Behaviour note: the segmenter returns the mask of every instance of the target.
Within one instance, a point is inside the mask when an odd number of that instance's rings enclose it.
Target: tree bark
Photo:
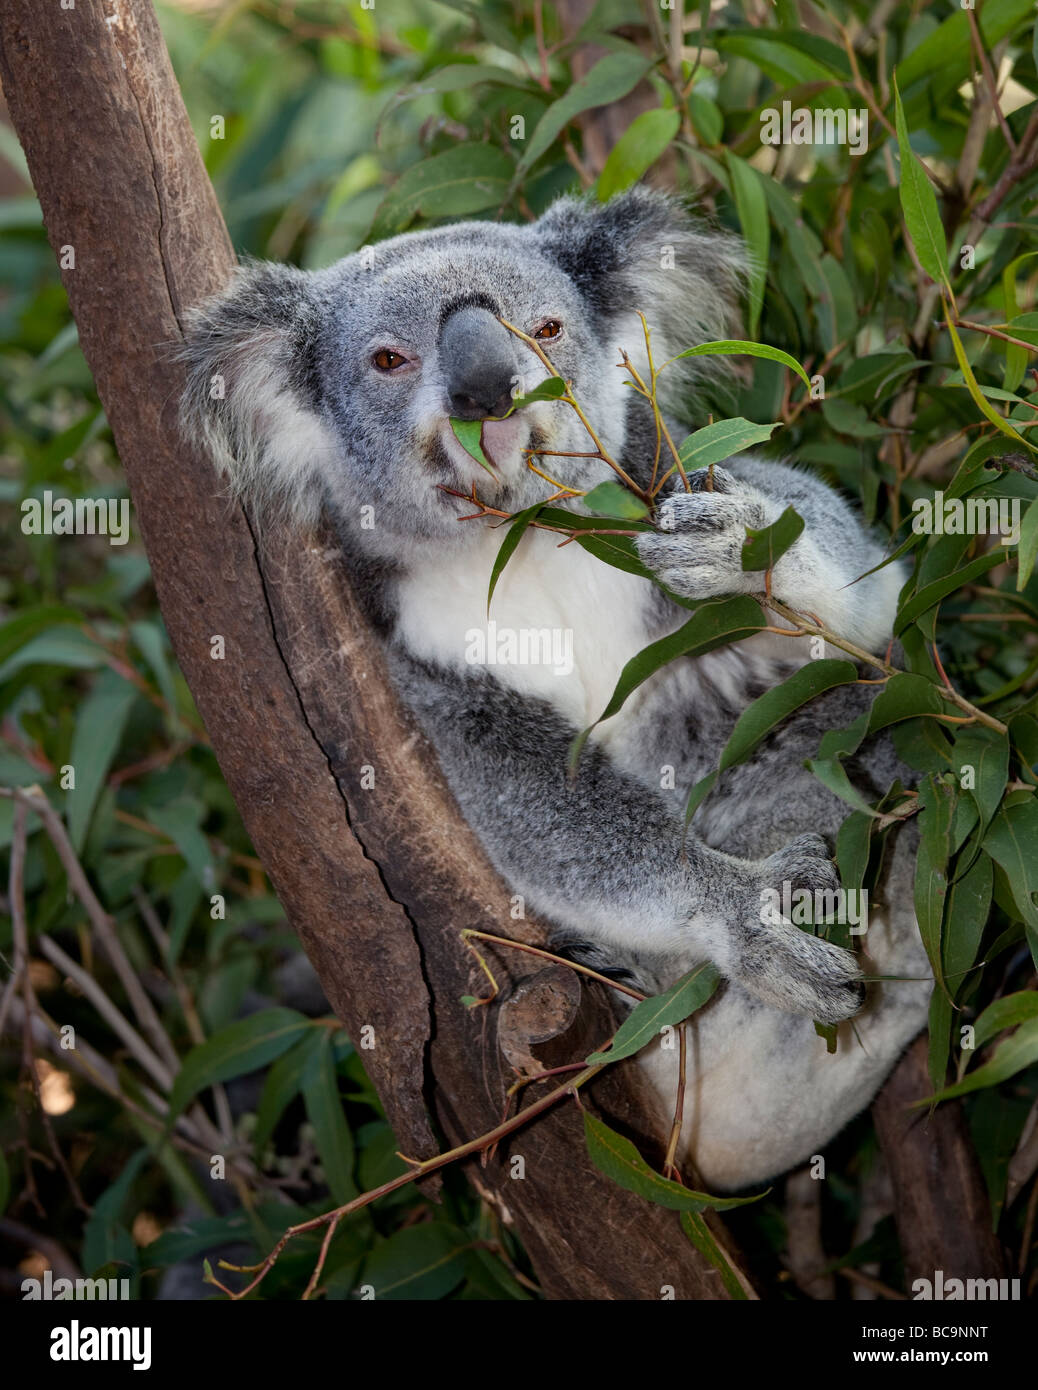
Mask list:
[[[0,0],[0,78],[32,175],[86,354],[124,464],[164,618],[177,656],[253,843],[338,1015],[354,1037],[371,1024],[376,1045],[362,1055],[403,1151],[419,1157],[469,1138],[500,1121],[509,1074],[497,1045],[497,1020],[506,1018],[509,1048],[557,1033],[602,1042],[613,1028],[608,1006],[591,990],[574,1021],[576,997],[544,988],[527,1009],[464,1009],[459,996],[484,993],[487,981],[459,937],[465,926],[538,941],[536,926],[510,920],[508,893],[457,810],[432,754],[391,691],[378,645],[362,620],[334,550],[326,539],[266,530],[261,552],[246,511],[228,503],[209,463],[178,439],[175,413],[184,377],[167,350],[179,342],[185,310],[226,283],[235,260],[149,0],[77,0],[74,10],[27,0]],[[657,1298],[666,1284],[681,1298],[725,1298],[719,1277],[685,1240],[674,1215],[618,1188],[589,1164],[575,1105],[566,1101],[522,1130],[472,1177],[519,1229],[544,1289],[553,1298]],[[642,1100],[620,1068],[595,1082],[595,1100],[633,1123]],[[538,969],[530,956],[487,952],[505,998]],[[511,1155],[525,1158],[525,1178],[511,1178]],[[361,768],[374,767],[374,789],[361,789]],[[212,637],[224,637],[225,659],[213,659]]]
[[[1003,1251],[991,1227],[990,1203],[959,1101],[941,1104],[931,1115],[925,1107],[914,1108],[913,1104],[933,1093],[927,1067],[927,1039],[923,1035],[911,1046],[873,1105],[873,1116],[891,1179],[898,1230],[905,1267],[906,1288],[919,1277],[932,1282],[938,1269],[948,1278],[1001,1278],[1005,1273]]]

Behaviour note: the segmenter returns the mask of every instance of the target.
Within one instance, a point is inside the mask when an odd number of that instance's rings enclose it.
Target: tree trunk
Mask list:
[[[486,980],[458,935],[467,926],[533,941],[542,937],[533,925],[510,920],[508,893],[457,810],[430,750],[399,705],[331,545],[323,538],[267,530],[261,554],[246,511],[228,503],[210,465],[177,438],[176,411],[184,373],[171,359],[187,308],[226,283],[235,259],[148,0],[79,0],[72,10],[30,0],[0,0],[0,74],[90,365],[127,474],[164,618],[177,655],[249,834],[336,1011],[353,1037],[372,1024],[375,1046],[362,1054],[403,1151],[418,1158],[472,1137],[500,1121],[509,1074],[497,1044],[498,1022],[506,1023],[509,1049],[563,1032],[574,1020],[577,996],[551,989],[532,992],[533,1006],[466,1010],[459,996],[485,992]],[[545,1291],[554,1298],[657,1298],[666,1284],[681,1298],[725,1298],[720,1278],[687,1242],[673,1214],[617,1188],[588,1161],[577,1107],[565,1101],[511,1138],[483,1168],[469,1168],[480,1189],[514,1219]],[[627,1078],[609,1074],[595,1084],[595,1099],[633,1123],[641,1098]],[[608,1005],[589,990],[573,1036],[601,1043],[613,1029]],[[504,998],[537,969],[531,957],[487,953]],[[525,1158],[525,1178],[511,1178],[511,1154]],[[361,768],[374,768],[374,790],[360,788]],[[211,638],[223,636],[226,658],[213,660]]]

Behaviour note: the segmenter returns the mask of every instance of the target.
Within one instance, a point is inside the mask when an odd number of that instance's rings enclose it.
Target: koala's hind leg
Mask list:
[[[871,913],[864,948],[865,975],[901,977],[870,984],[865,1009],[838,1029],[838,1052],[830,1055],[810,1020],[769,1008],[732,981],[687,1023],[687,1070],[682,1147],[706,1190],[729,1191],[766,1180],[824,1151],[827,1143],[870,1102],[906,1046],[925,1025],[932,982],[915,921],[911,895],[911,843],[903,834],[894,845],[884,909]],[[657,1092],[663,1118],[673,1113],[678,1073],[677,1045],[671,1051],[655,1044],[640,1055]]]

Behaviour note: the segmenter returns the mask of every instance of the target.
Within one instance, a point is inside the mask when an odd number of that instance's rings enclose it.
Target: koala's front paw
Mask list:
[[[831,892],[839,888],[839,879],[823,840],[807,833],[756,866],[758,902],[756,919],[748,918],[740,944],[737,974],[740,983],[757,997],[786,1012],[805,1015],[820,1022],[834,1024],[855,1015],[864,1003],[865,989],[861,971],[855,956],[779,919],[771,909],[787,883],[791,895],[801,888]]]
[[[713,490],[708,490],[709,470],[698,470],[688,475],[692,492],[677,491],[663,500],[657,512],[657,532],[640,534],[635,541],[641,561],[671,590],[684,597],[700,599],[753,590],[756,577],[741,570],[741,552],[748,526],[758,530],[765,525],[765,511],[759,495],[723,468],[715,467],[712,476]]]

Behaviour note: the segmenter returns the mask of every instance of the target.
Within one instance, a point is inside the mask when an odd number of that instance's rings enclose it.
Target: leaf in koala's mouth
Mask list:
[[[483,444],[483,428],[485,422],[481,420],[465,421],[449,417],[449,423],[455,437],[468,454],[493,477],[497,477],[495,469],[484,453]]]

